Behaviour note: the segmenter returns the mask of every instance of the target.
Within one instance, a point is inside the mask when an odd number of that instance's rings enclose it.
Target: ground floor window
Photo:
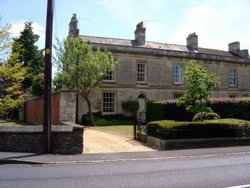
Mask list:
[[[183,93],[174,93],[173,95],[174,99],[177,99],[183,96]]]
[[[104,92],[102,98],[102,112],[105,113],[115,113],[115,93],[113,92]]]

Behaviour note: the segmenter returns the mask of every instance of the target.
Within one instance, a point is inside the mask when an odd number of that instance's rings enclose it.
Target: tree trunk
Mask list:
[[[88,113],[91,126],[95,126],[94,116],[93,115],[91,107],[91,103],[88,97],[86,96],[84,96],[85,99],[87,103],[88,107]]]

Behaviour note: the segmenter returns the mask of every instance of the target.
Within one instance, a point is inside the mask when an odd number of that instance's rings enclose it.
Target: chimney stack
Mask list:
[[[147,28],[143,27],[143,22],[141,22],[136,25],[136,29],[134,33],[135,35],[135,40],[139,43],[137,44],[141,45],[145,44],[145,33],[146,29]]]
[[[233,42],[228,44],[229,52],[233,53],[234,54],[239,54],[240,48],[240,44],[237,40],[237,42]]]
[[[75,37],[79,35],[78,23],[77,16],[74,12],[73,15],[69,24],[69,30],[68,37],[73,37],[71,36]]]
[[[247,49],[243,50],[240,50],[240,42],[236,41],[238,42],[233,42],[228,44],[229,52],[233,54],[233,55],[237,55],[243,58],[249,58],[249,54]]]
[[[198,34],[197,36],[195,32],[193,33],[188,35],[188,37],[186,39],[187,45],[186,43],[187,47],[197,50],[198,50]]]

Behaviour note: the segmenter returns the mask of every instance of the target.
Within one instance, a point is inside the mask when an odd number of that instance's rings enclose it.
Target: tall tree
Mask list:
[[[14,39],[14,41],[12,45],[12,52],[10,56],[10,60],[11,64],[17,62],[12,59],[17,59],[19,63],[21,63],[23,67],[27,67],[27,75],[23,82],[23,87],[25,90],[32,86],[32,93],[35,95],[39,96],[43,94],[43,85],[44,63],[44,58],[42,54],[38,49],[38,48],[35,44],[37,41],[39,37],[38,35],[34,34],[32,26],[32,22],[25,22],[25,26],[23,31],[21,32],[19,37]]]
[[[193,112],[197,113],[200,112],[200,113],[205,115],[206,112],[212,112],[211,108],[207,107],[205,102],[210,99],[209,98],[209,92],[212,90],[216,89],[219,83],[219,79],[217,75],[214,73],[209,73],[206,68],[197,62],[193,61],[189,61],[184,71],[184,77],[186,85],[186,92],[183,97],[180,97],[177,102],[180,104],[184,104],[185,105],[187,110]],[[201,114],[201,118],[203,117]]]
[[[26,68],[22,67],[22,65],[20,64],[15,64],[13,65],[9,63],[6,64],[1,66],[0,67],[0,118],[4,118],[12,116],[14,111],[17,110],[24,101],[24,95],[25,97],[22,87],[22,81],[24,80],[26,73]]]
[[[112,56],[111,52],[106,50],[102,51],[98,49],[94,52],[90,43],[83,42],[81,38],[77,37],[75,38],[69,38],[64,41],[64,45],[57,48],[57,56],[61,61],[63,69],[62,78],[63,76],[63,82],[68,88],[73,89],[79,93],[85,100],[88,106],[88,111],[90,121],[92,126],[96,125],[95,124],[94,119],[92,112],[91,105],[91,101],[89,100],[89,96],[93,88],[97,87],[103,79],[106,74],[113,69],[116,62]]]

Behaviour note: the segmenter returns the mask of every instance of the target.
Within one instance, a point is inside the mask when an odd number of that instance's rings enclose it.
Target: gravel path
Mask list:
[[[136,141],[131,138],[115,135],[108,133],[95,130],[94,130],[90,128],[85,128],[84,133],[84,153],[103,153],[124,152],[128,152],[149,151],[154,151],[154,150],[144,145],[140,142]]]

